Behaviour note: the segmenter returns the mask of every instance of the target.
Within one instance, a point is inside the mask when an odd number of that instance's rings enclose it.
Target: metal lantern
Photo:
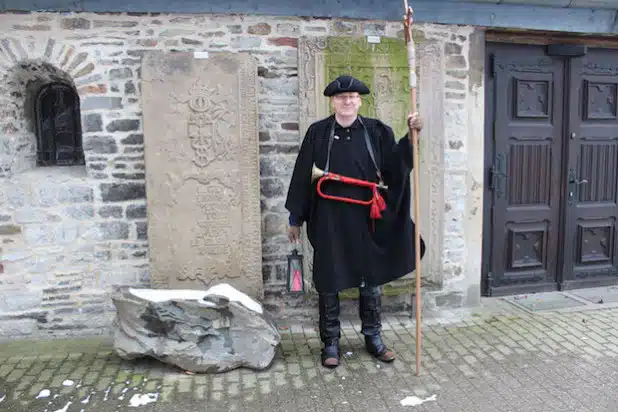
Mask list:
[[[298,249],[294,249],[291,254],[288,255],[288,263],[287,286],[287,291],[290,293],[304,293],[304,284],[303,261],[303,255],[298,253]]]

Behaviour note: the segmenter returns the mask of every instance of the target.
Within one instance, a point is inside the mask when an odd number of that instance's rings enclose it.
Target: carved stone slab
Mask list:
[[[142,71],[142,102],[144,110],[145,157],[148,206],[148,232],[150,252],[152,287],[159,288],[204,289],[223,281],[254,298],[262,299],[263,295],[261,264],[261,229],[259,195],[259,177],[257,111],[257,63],[251,56],[241,53],[213,53],[197,58],[191,53],[173,53],[154,52],[144,55]]]
[[[299,44],[299,86],[300,130],[302,139],[310,124],[329,115],[331,111],[328,98],[322,95],[325,86],[341,74],[350,74],[367,83],[372,93],[365,97],[360,111],[361,115],[379,118],[393,128],[397,139],[404,136],[407,131],[407,114],[409,110],[409,73],[404,39],[382,37],[379,43],[374,44],[361,37],[301,37]],[[415,35],[418,79],[417,86],[418,104],[424,118],[425,129],[421,135],[420,158],[420,192],[421,215],[420,230],[429,247],[421,266],[422,279],[440,283],[442,279],[443,224],[444,214],[444,132],[443,127],[444,97],[444,59],[439,42],[419,40]],[[305,234],[304,246],[306,257],[307,272],[311,269],[312,251]],[[402,280],[393,282],[393,286],[403,286],[408,283],[410,275]]]

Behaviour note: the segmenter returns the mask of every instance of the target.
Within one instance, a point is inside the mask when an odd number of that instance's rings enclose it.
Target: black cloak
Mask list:
[[[307,224],[308,238],[314,249],[313,266],[313,280],[318,293],[336,292],[363,285],[380,286],[414,271],[415,263],[414,224],[410,216],[411,205],[410,173],[413,166],[412,146],[407,135],[396,143],[392,128],[379,120],[360,116],[352,126],[352,139],[348,139],[345,147],[343,138],[334,140],[330,151],[329,171],[350,177],[377,182],[377,174],[369,153],[362,129],[366,127],[378,167],[388,190],[380,190],[387,206],[380,219],[370,219],[369,206],[351,204],[320,197],[315,189],[317,181],[311,182],[312,165],[325,171],[331,127],[335,124],[335,115],[314,123],[308,128],[297,157],[289,188],[285,206],[292,216]],[[365,188],[329,181],[322,185],[323,193],[365,200],[371,198],[371,191]],[[421,257],[425,252],[425,243],[421,238]]]

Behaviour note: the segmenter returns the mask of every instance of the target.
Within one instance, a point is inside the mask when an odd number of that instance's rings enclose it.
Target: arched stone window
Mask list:
[[[67,166],[84,164],[84,155],[82,145],[81,121],[79,96],[73,87],[63,83],[52,83],[42,86],[38,91],[34,100],[35,127],[37,139],[37,165],[41,166],[60,165]]]

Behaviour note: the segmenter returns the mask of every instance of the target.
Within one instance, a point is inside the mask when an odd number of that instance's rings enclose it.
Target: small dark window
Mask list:
[[[37,162],[38,166],[61,165],[84,165],[84,158],[82,142],[79,97],[73,87],[60,83],[52,83],[42,87],[36,95],[35,104],[35,114],[37,141]]]

